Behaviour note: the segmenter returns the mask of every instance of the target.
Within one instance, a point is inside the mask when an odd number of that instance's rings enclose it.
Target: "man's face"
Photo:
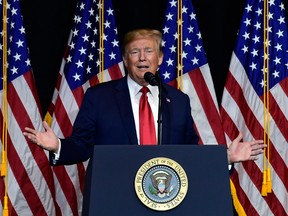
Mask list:
[[[144,80],[144,75],[146,72],[150,72],[154,74],[155,74],[158,68],[161,64],[163,60],[163,56],[160,52],[158,48],[157,44],[155,40],[151,38],[139,38],[128,44],[126,48],[126,52],[123,60],[126,68],[127,69],[130,76],[134,81],[141,85],[145,85],[149,84]]]

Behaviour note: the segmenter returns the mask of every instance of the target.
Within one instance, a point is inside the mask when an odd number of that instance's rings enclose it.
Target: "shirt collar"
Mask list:
[[[130,91],[131,94],[135,96],[136,95],[137,95],[142,87],[142,86],[137,83],[133,80],[132,79],[129,75],[127,75],[127,79],[128,87]],[[148,85],[147,87],[149,88],[150,92],[154,99],[155,96],[157,96],[159,91],[158,86],[154,86]]]

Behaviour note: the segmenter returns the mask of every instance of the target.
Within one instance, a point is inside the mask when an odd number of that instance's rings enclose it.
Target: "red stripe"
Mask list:
[[[32,71],[33,70],[29,71],[23,74],[23,76],[25,79],[27,83],[28,84],[32,94],[33,94],[34,99],[38,108],[40,114],[43,118],[43,114],[41,108],[40,100],[37,93],[36,82],[35,84],[34,79]]]
[[[122,73],[119,66],[120,63],[119,63],[117,64],[116,64],[111,67],[109,67],[108,71],[111,78],[111,80],[121,79],[119,78],[123,77]]]
[[[56,119],[58,124],[59,124],[59,128],[60,128],[64,137],[66,137],[70,135],[72,131],[72,123],[70,121],[69,117],[63,104],[60,98],[58,97],[56,100],[55,105],[55,109],[57,109],[54,113]]]
[[[73,90],[72,91],[73,96],[74,94],[74,98],[79,108],[80,108],[83,100],[84,94],[85,93],[82,87],[83,86],[79,86],[79,87]]]
[[[218,144],[226,144],[226,142],[223,130],[219,113],[214,103],[210,93],[200,69],[198,68],[194,70],[193,70],[188,73],[197,93],[199,99],[201,103],[201,105],[206,115],[213,132],[215,137],[217,140]]]
[[[279,84],[281,85],[281,86],[283,90],[286,95],[287,98],[288,96],[288,78],[283,79]]]
[[[230,140],[236,139],[234,138],[237,137],[239,133],[237,126],[235,124],[228,114],[225,109],[221,107],[220,114],[221,112],[221,117],[223,121],[222,122],[223,128]]]
[[[269,106],[270,104],[269,112],[273,118],[275,122],[275,123],[283,136],[285,139],[287,143],[288,141],[288,132],[287,134],[288,128],[288,123],[287,119],[282,111],[279,106],[273,95],[270,92],[269,94],[269,100],[270,98]]]
[[[89,82],[90,86],[94,86],[98,84],[99,84],[99,80],[97,75],[96,75],[90,79],[89,78]]]

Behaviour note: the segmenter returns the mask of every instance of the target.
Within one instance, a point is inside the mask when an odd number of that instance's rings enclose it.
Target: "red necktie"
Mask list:
[[[156,134],[154,120],[152,111],[150,106],[148,100],[147,92],[149,92],[149,89],[145,86],[140,90],[142,93],[140,100],[139,109],[139,116],[140,140],[140,144],[143,145],[154,145],[157,143],[156,140]]]

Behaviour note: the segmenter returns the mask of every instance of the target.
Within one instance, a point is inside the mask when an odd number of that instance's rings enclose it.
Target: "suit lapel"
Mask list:
[[[130,144],[138,144],[136,130],[133,113],[128,86],[127,81],[127,77],[125,76],[124,78],[120,79],[116,86],[115,85],[116,92],[116,96],[117,104],[123,123],[124,128],[125,126],[125,131],[126,131],[129,138]]]

